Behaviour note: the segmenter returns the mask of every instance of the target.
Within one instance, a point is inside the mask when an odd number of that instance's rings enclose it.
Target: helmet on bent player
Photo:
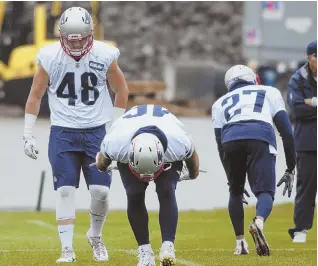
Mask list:
[[[71,7],[64,12],[61,17],[59,23],[59,32],[60,42],[63,49],[67,54],[75,59],[79,59],[89,52],[92,47],[93,43],[93,21],[91,16],[86,9],[79,7]]]
[[[227,70],[227,71],[225,75],[225,80],[224,80],[226,87],[227,87],[229,91],[231,87],[236,84],[243,81],[251,84],[252,85],[256,85],[260,83],[260,81],[258,75],[250,68],[244,65],[236,65]]]
[[[129,157],[129,167],[131,171],[136,177],[142,181],[148,182],[153,180],[157,178],[164,170],[164,150],[163,146],[158,137],[153,134],[147,133],[143,133],[133,138],[130,144]]]

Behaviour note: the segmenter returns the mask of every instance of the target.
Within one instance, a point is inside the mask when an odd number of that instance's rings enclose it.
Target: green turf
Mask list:
[[[181,212],[179,216],[179,223],[175,246],[178,261],[177,265],[190,265],[194,266],[205,265],[274,265],[298,265],[317,265],[316,254],[316,226],[309,232],[306,244],[293,244],[287,233],[287,229],[292,225],[292,205],[276,205],[271,216],[265,225],[265,233],[271,248],[271,257],[260,257],[256,255],[254,246],[251,236],[247,233],[247,239],[250,249],[250,254],[246,256],[236,256],[232,255],[235,244],[232,227],[226,210],[219,210],[200,212]],[[50,212],[35,213],[27,212],[25,213],[0,213],[0,265],[10,266],[49,265],[56,265],[55,260],[60,256],[60,245],[55,222],[55,214]],[[77,257],[76,265],[95,265],[102,264],[123,266],[128,265],[137,266],[137,259],[133,249],[136,249],[136,243],[129,225],[125,212],[113,211],[109,214],[103,233],[104,240],[109,249],[110,259],[109,263],[99,263],[93,262],[91,251],[85,237],[89,222],[89,215],[85,213],[77,213],[77,220],[75,230],[74,246]],[[150,213],[150,230],[152,246],[157,255],[161,240],[157,213]],[[245,209],[246,224],[245,229],[253,216],[254,207]],[[44,226],[33,224],[28,221],[35,220],[44,222]],[[53,226],[45,227],[48,223]]]

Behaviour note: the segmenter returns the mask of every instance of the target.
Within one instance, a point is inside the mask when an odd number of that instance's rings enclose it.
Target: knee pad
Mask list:
[[[109,189],[107,186],[95,185],[91,185],[90,184],[89,189],[91,196],[90,212],[92,215],[105,216],[107,215],[109,206],[108,199]]]
[[[66,220],[75,219],[75,207],[74,196],[76,188],[71,186],[64,186],[57,189],[56,210],[56,219],[59,220]]]
[[[96,185],[91,185],[90,184],[89,189],[91,196],[91,198],[94,199],[104,201],[108,200],[108,197],[110,189],[106,186]]]

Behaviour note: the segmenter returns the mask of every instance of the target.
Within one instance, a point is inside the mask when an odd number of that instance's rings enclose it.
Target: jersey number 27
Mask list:
[[[86,105],[92,105],[95,103],[99,96],[99,92],[97,88],[94,87],[97,85],[97,76],[93,73],[86,72],[81,75],[81,88],[82,86],[81,94],[81,98],[82,102]],[[57,93],[57,97],[62,98],[68,98],[68,105],[73,106],[75,106],[75,104],[77,97],[75,90],[75,74],[72,72],[67,72],[64,77],[56,92]],[[89,98],[89,94],[90,90],[94,94],[94,98],[92,99]],[[66,87],[66,85],[68,89],[68,93],[64,92]],[[91,85],[89,84],[89,78],[91,82]]]
[[[228,121],[234,117],[236,115],[241,114],[241,109],[236,109],[231,115],[230,112],[237,105],[240,100],[240,96],[249,95],[253,94],[251,93],[256,93],[256,100],[254,104],[253,112],[261,113],[262,111],[263,106],[266,92],[265,90],[243,90],[241,95],[238,93],[230,95],[232,96],[227,97],[222,101],[221,105],[223,106],[227,104],[229,99],[232,99],[232,104],[231,104],[225,108],[224,113],[224,114],[226,121]]]

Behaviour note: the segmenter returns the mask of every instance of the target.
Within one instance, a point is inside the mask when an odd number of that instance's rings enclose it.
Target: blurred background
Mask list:
[[[317,37],[317,3],[304,1],[292,2],[275,1],[251,2],[126,2],[70,1],[64,2],[2,1],[0,5],[0,100],[2,112],[9,112],[9,107],[16,106],[23,110],[30,88],[33,74],[36,68],[35,59],[38,49],[47,44],[58,40],[58,21],[62,12],[70,6],[80,6],[89,10],[95,22],[95,39],[104,40],[118,47],[121,52],[119,63],[128,81],[131,92],[130,105],[146,102],[155,102],[166,106],[179,115],[188,116],[208,115],[213,102],[227,91],[223,83],[225,71],[233,64],[247,64],[258,72],[263,84],[275,86],[285,95],[289,77],[304,62],[306,45]],[[46,96],[42,102],[41,115],[47,116],[49,113]]]
[[[102,40],[118,47],[120,51],[119,64],[126,77],[130,91],[129,106],[145,103],[156,103],[164,106],[177,115],[189,130],[192,135],[199,154],[202,169],[209,171],[196,182],[182,182],[178,191],[179,209],[208,209],[227,206],[228,189],[224,172],[219,159],[210,117],[210,109],[215,100],[225,93],[224,76],[226,70],[234,64],[247,64],[260,74],[262,84],[276,86],[286,98],[288,80],[294,71],[306,61],[306,45],[317,38],[317,3],[304,1],[290,2],[275,1],[251,2],[159,2],[97,2],[69,1],[63,2],[1,1],[0,8],[0,149],[0,209],[33,209],[40,204],[43,208],[54,209],[55,205],[51,169],[47,156],[48,139],[50,127],[48,106],[46,97],[42,100],[41,113],[42,118],[37,120],[34,131],[40,153],[38,160],[32,160],[24,155],[22,142],[24,109],[36,67],[36,55],[39,48],[58,40],[58,20],[63,11],[72,6],[80,6],[85,8],[92,14],[95,25],[95,39]],[[126,205],[125,194],[118,173],[114,170],[111,196],[112,208],[124,209]],[[85,182],[81,182],[79,193],[77,199],[77,208],[87,209],[89,204],[89,197],[85,187]],[[281,176],[285,169],[285,160],[280,138],[278,137],[277,175]],[[156,193],[146,194],[152,199],[146,202],[151,209],[158,209]],[[280,190],[275,202],[293,201],[294,193],[291,199],[282,197]],[[47,181],[41,184],[42,176],[47,176]],[[256,202],[252,195],[250,203]],[[14,193],[8,188],[14,187]],[[43,199],[39,196],[43,190]],[[205,195],[212,195],[209,200]]]

